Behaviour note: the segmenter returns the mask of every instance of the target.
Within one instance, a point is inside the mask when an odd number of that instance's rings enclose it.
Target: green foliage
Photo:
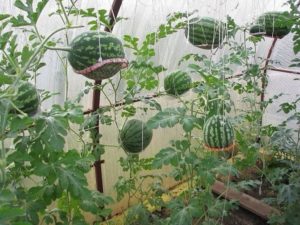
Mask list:
[[[66,22],[66,27],[55,31],[46,38],[41,34],[36,25],[49,0],[34,1],[30,0],[16,0],[14,6],[22,12],[16,16],[5,14],[0,15],[1,24],[0,29],[0,106],[0,220],[1,224],[27,225],[34,224],[87,224],[83,215],[87,211],[97,216],[101,220],[112,212],[104,207],[112,203],[112,199],[89,189],[86,174],[90,171],[95,159],[95,147],[92,142],[87,144],[82,140],[85,130],[77,132],[74,128],[84,123],[82,107],[79,103],[66,100],[63,105],[53,105],[47,112],[38,112],[35,116],[29,115],[15,99],[22,96],[22,100],[17,100],[24,104],[34,95],[29,92],[16,92],[19,82],[32,82],[39,74],[41,68],[46,65],[42,61],[46,51],[45,45],[54,46],[59,42],[50,38],[56,33],[71,26]],[[72,131],[81,143],[77,149],[68,149],[66,143],[67,135]],[[27,34],[28,38],[23,45],[17,41],[17,32],[15,27]],[[51,98],[56,93],[40,90],[41,101]],[[65,9],[61,1],[57,1],[59,10]],[[67,15],[62,16],[64,12],[60,10],[60,16],[68,21]],[[108,119],[104,117],[103,121],[107,123]],[[102,145],[97,145],[98,149]]]
[[[187,132],[189,132],[193,130],[193,128],[198,128],[203,124],[201,118],[195,118],[197,117],[191,115],[187,115],[187,112],[185,108],[177,107],[179,108],[167,108],[159,112],[153,117],[149,120],[148,121],[147,125],[151,128],[155,129],[160,127],[163,128],[169,127],[173,127],[177,124],[181,124],[183,125],[183,129]]]
[[[99,30],[102,26],[106,28],[110,31],[112,31],[113,26],[118,22],[122,20],[126,20],[128,18],[118,17],[114,18],[114,19],[115,20],[111,21],[109,16],[107,10],[103,9],[96,10],[95,8],[87,8],[86,10],[74,8],[70,8],[66,11],[71,15],[78,16],[80,16],[84,18],[91,18],[88,23],[90,30]]]
[[[299,14],[298,6],[299,6],[296,0],[288,0],[286,4],[290,7],[290,11],[289,18],[290,18],[288,22],[289,23],[293,25],[291,30],[294,35],[293,38],[294,45],[293,46],[294,53],[296,54],[300,52],[300,21],[299,17],[300,13]],[[298,66],[296,65],[298,64],[294,65],[292,66]]]
[[[126,18],[117,18],[111,21],[106,10],[90,8],[84,10],[78,8],[74,0],[67,8],[61,0],[56,1],[58,7],[49,15],[60,17],[65,27],[46,37],[40,33],[36,26],[47,5],[48,0],[15,0],[15,7],[22,12],[18,15],[0,14],[0,157],[0,223],[17,225],[44,224],[87,224],[84,217],[84,212],[89,212],[97,216],[96,223],[109,216],[112,211],[105,206],[112,203],[112,199],[89,189],[85,174],[89,172],[95,160],[99,160],[105,149],[101,139],[102,135],[96,131],[99,125],[115,126],[121,131],[118,114],[126,121],[142,112],[145,115],[149,110],[156,110],[146,124],[152,129],[165,129],[180,128],[181,132],[167,146],[163,146],[154,158],[143,158],[131,153],[118,159],[125,176],[120,176],[115,186],[118,201],[128,196],[128,206],[132,206],[132,198],[137,199],[140,203],[130,208],[125,219],[125,224],[217,224],[219,218],[227,216],[229,210],[235,208],[235,202],[230,202],[214,197],[210,189],[219,176],[238,176],[241,170],[256,166],[257,162],[264,162],[260,172],[271,184],[277,196],[272,200],[282,212],[281,216],[271,218],[270,223],[298,224],[299,218],[300,181],[299,170],[299,129],[287,129],[287,123],[300,124],[299,98],[294,101],[281,103],[280,110],[288,115],[288,119],[278,126],[270,125],[262,126],[262,118],[267,107],[280,97],[283,93],[261,102],[257,99],[262,93],[261,80],[267,85],[268,81],[260,67],[261,62],[255,57],[257,44],[263,38],[257,37],[246,38],[247,29],[238,26],[232,18],[228,16],[226,39],[223,44],[228,50],[228,54],[223,54],[219,57],[190,53],[180,59],[178,65],[194,77],[191,85],[194,93],[187,99],[176,96],[177,106],[165,108],[157,100],[147,96],[141,97],[146,92],[154,92],[155,96],[161,96],[159,76],[169,68],[154,62],[156,46],[159,41],[185,28],[190,16],[185,13],[176,13],[169,15],[166,22],[160,25],[156,31],[148,33],[143,40],[139,37],[123,35],[124,46],[132,53],[133,57],[128,69],[122,72],[112,80],[95,85],[87,81],[84,89],[74,101],[67,101],[62,105],[53,105],[48,111],[38,113],[33,118],[21,113],[17,115],[10,112],[9,105],[15,96],[14,90],[19,80],[30,81],[35,80],[44,65],[43,58],[47,51],[68,40],[57,40],[52,37],[58,31],[72,28],[72,16],[88,18],[89,30],[97,30],[103,27],[111,30],[115,23]],[[232,165],[218,155],[204,150],[201,135],[204,121],[216,114],[224,115],[230,112],[240,115],[232,118],[235,129],[236,144],[239,152]],[[82,107],[77,103],[91,90],[99,91],[109,104],[84,117]],[[178,181],[187,180],[188,188],[181,194],[166,204],[162,199],[163,194],[172,195],[163,186],[165,176]],[[294,24],[292,28],[295,54],[299,52],[299,13],[294,0],[290,0],[291,11],[288,23]],[[248,189],[261,185],[258,180],[246,180],[237,184],[237,188]],[[67,148],[66,137],[70,132],[75,135],[78,142],[77,149]],[[269,163],[260,158],[259,151],[262,147],[271,151],[274,157]],[[232,100],[232,91],[243,97],[242,101],[247,107],[240,109]],[[18,43],[15,27],[26,33],[28,38],[23,46]],[[243,43],[238,43],[233,39],[238,32],[242,32],[246,35]],[[41,90],[41,101],[47,100],[56,94]],[[165,166],[170,167],[170,173],[156,175],[153,170],[161,169]],[[242,74],[233,81],[234,71],[237,67],[242,69]],[[153,214],[145,205],[145,199],[157,210]],[[123,80],[126,85],[121,101],[119,95]],[[60,55],[64,68],[67,68],[65,56]],[[142,107],[132,104],[138,100],[142,102]],[[85,137],[87,131],[91,141],[86,142]],[[299,59],[294,59],[294,66],[299,65]],[[166,216],[158,215],[165,210]],[[107,89],[112,90],[108,95]],[[78,131],[73,127],[80,127]]]
[[[25,2],[21,0],[16,0],[14,5],[18,8],[23,11],[27,14],[25,18],[23,15],[18,15],[17,17],[13,17],[11,18],[11,22],[14,27],[18,27],[31,25],[35,25],[37,22],[43,10],[47,4],[49,0],[42,0],[37,2],[36,9],[33,8],[33,0],[26,0],[26,2]]]

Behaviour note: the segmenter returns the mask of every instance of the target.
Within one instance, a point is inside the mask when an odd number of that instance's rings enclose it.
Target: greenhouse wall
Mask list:
[[[281,11],[289,9],[287,5],[282,5],[287,1],[281,0],[277,1],[261,0],[233,0],[229,1],[223,0],[206,1],[202,0],[184,0],[175,1],[167,0],[163,1],[159,0],[124,0],[119,13],[118,17],[125,18],[116,24],[112,32],[117,37],[121,39],[125,35],[138,36],[140,43],[148,33],[156,31],[161,24],[165,23],[168,16],[175,12],[194,13],[195,16],[212,17],[224,21],[228,15],[234,19],[237,24],[245,27],[252,23],[258,16],[267,11]],[[47,111],[55,104],[63,105],[67,99],[75,100],[79,92],[83,92],[87,83],[92,84],[93,81],[75,73],[64,57],[68,54],[60,51],[47,51],[43,61],[47,64],[32,81],[40,89],[52,92],[57,94],[42,103],[40,111]],[[231,51],[230,47],[226,46],[215,51],[197,48],[187,41],[183,29],[157,42],[155,46],[156,55],[152,58],[154,65],[163,65],[167,70],[159,73],[159,85],[157,91],[164,91],[163,80],[165,76],[179,69],[188,71],[188,62],[177,65],[183,56],[192,53],[204,54],[213,61],[217,61],[223,56]],[[120,177],[129,177],[128,173],[123,171],[119,161],[120,157],[127,157],[119,142],[119,131],[115,124],[110,126],[100,124],[100,131],[101,135],[100,144],[106,145],[105,152],[101,158],[105,162],[101,164],[104,194],[116,198],[114,186]],[[299,94],[299,86],[294,80],[298,75],[277,71],[266,70],[269,81],[266,89],[265,100],[284,91],[284,95],[267,108],[262,121],[263,125],[272,124],[277,125],[286,119],[290,115],[278,111],[282,103],[297,98]],[[269,67],[277,69],[289,69],[293,59],[300,56],[293,52],[293,34],[290,33],[283,38],[277,40],[269,61]],[[171,139],[182,137],[184,133],[182,127],[176,126],[171,128],[161,129],[155,129],[151,143],[138,157],[143,158],[153,157],[163,148],[169,145]],[[47,36],[54,30],[64,26],[59,17],[48,16],[50,12],[55,12],[58,2],[50,0],[43,12],[42,16],[37,25],[40,32],[43,36]],[[118,74],[111,79],[113,84],[120,83],[116,96],[110,84],[104,86],[105,95],[101,94],[100,99],[100,107],[111,106],[112,102],[123,100],[123,94],[126,89],[126,81],[120,80],[122,75]],[[153,96],[154,90],[144,90],[137,97],[145,97],[156,100],[163,109],[178,106],[183,102],[194,98],[197,94],[190,90],[184,94],[179,101],[171,96]],[[88,30],[87,24],[88,18],[72,16],[72,25],[84,25],[79,29],[67,29],[54,36],[61,47],[69,46],[64,40],[68,35],[68,42],[81,33]],[[91,8],[110,10],[113,0],[80,0],[75,2],[81,10]],[[265,37],[256,47],[256,57],[250,63],[266,58],[273,41],[272,38]],[[231,91],[230,94],[235,107],[229,114],[237,117],[240,112],[250,107],[236,91]],[[146,104],[142,102],[137,102],[132,105],[139,110],[134,117],[145,122],[155,115],[155,111],[142,111]],[[14,0],[1,0],[0,7],[0,12],[15,15],[25,14],[14,7]],[[82,142],[75,133],[70,132],[66,139],[66,149],[78,149]],[[93,94],[92,91],[84,95],[80,101],[84,111],[92,109]],[[113,215],[122,212],[129,205],[125,197],[123,200],[113,204]],[[115,112],[111,110],[106,114],[116,118],[116,123],[121,127],[127,119],[122,115],[122,111]],[[95,171],[91,170],[87,175],[89,187],[96,190],[96,182]],[[167,177],[163,183],[166,188],[170,188],[181,182]],[[26,42],[28,35],[20,29],[18,34],[17,41],[21,45]],[[232,66],[233,76],[243,75],[243,66]],[[167,166],[160,170],[151,171],[152,174],[168,174],[172,169]],[[244,42],[244,35],[250,36],[240,31],[236,35],[235,41],[240,44]],[[126,58],[130,62],[136,59],[130,49],[125,49]],[[192,133],[194,139],[201,138],[203,132],[198,131]],[[288,128],[295,129],[300,125],[290,121]],[[197,74],[191,74],[193,82],[201,80]],[[300,73],[300,68],[296,67],[290,70]],[[64,0],[65,6],[70,6],[70,1]],[[252,96],[256,101],[260,99],[260,95]],[[78,130],[79,125],[72,125],[73,130]],[[238,81],[240,77],[233,77],[231,81]],[[89,136],[84,136],[84,141],[90,141]],[[192,144],[197,145],[197,139]],[[95,218],[91,216],[90,222]],[[105,79],[102,84],[107,84]]]

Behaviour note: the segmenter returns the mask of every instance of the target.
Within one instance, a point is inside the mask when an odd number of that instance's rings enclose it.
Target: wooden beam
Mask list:
[[[247,194],[240,192],[228,187],[223,183],[219,181],[216,181],[212,187],[212,191],[216,194],[221,196],[229,200],[237,200],[239,203],[241,207],[249,211],[266,220],[273,214],[279,214],[278,210],[263,202]]]
[[[104,161],[99,159],[94,163],[96,182],[96,186],[98,191],[102,193],[103,193],[104,190],[103,185],[102,171],[101,164],[105,162]],[[118,14],[119,11],[123,0],[114,0],[110,11],[109,14],[110,21],[110,25],[112,25],[111,30],[107,27],[105,27],[105,31],[110,32],[112,31],[115,19]],[[100,90],[96,88],[93,91],[92,107],[91,112],[93,112],[97,111],[100,107]],[[99,117],[98,115],[97,117],[96,124],[94,129],[97,134],[100,134]],[[100,85],[101,85],[102,80],[95,81],[95,86]],[[95,144],[99,144],[99,139],[95,140]]]

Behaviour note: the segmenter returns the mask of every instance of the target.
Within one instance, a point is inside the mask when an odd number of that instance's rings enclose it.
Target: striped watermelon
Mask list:
[[[75,72],[82,74],[91,79],[98,80],[105,79],[111,77],[121,70],[127,62],[124,52],[122,44],[120,40],[110,33],[106,32],[94,31],[89,31],[81,34],[75,38],[72,42],[70,46],[71,48],[68,54],[68,59]],[[115,61],[102,65],[101,63],[110,59]]]
[[[204,137],[204,141],[205,147],[209,148],[209,149],[217,151],[227,149],[232,146],[233,146],[234,134],[233,128],[231,124],[227,118],[225,116],[221,115],[214,115],[207,119],[207,120],[204,125],[203,131]]]
[[[283,37],[289,33],[291,29],[291,24],[290,24],[288,15],[284,12],[267,12],[258,17],[255,24],[250,29],[250,34],[254,35],[258,35],[257,30],[259,27],[263,27],[266,36],[282,38]]]
[[[150,143],[151,142],[153,133],[151,129],[149,129],[145,123],[141,121],[136,119],[132,119],[132,120],[127,121],[123,128],[120,132],[119,137],[119,144],[120,142],[122,148],[127,152],[132,153],[138,153],[145,149]]]
[[[254,36],[258,36],[265,35],[266,33],[266,31],[263,25],[260,25],[256,24],[250,27],[250,34]]]
[[[191,87],[192,81],[190,77],[186,72],[180,71],[176,71],[167,76],[164,80],[164,88],[167,94],[172,95],[180,95],[188,91]]]
[[[16,107],[20,110],[29,115],[35,115],[38,110],[40,104],[40,100],[39,95],[35,86],[28,82],[24,81],[20,81],[18,85],[17,83],[16,97],[13,98],[12,101]],[[14,109],[10,111],[12,112],[10,113],[19,113]]]
[[[226,32],[226,28],[225,23],[222,22],[218,20],[208,17],[205,17],[201,18],[194,18],[190,20],[186,29],[185,30],[185,35],[188,39],[190,43],[200,48],[206,49],[210,49],[218,47],[223,40],[225,36]]]

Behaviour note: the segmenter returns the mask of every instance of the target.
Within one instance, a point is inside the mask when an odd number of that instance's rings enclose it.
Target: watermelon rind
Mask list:
[[[37,90],[34,85],[29,82],[25,81],[19,81],[16,87],[15,97],[13,97],[12,101],[15,106],[21,111],[31,116],[36,114],[39,108],[40,104],[40,98]],[[11,108],[10,112],[14,114],[18,114],[19,112],[15,109]]]
[[[93,66],[100,62],[111,59],[124,59],[125,55],[122,43],[119,39],[112,34],[108,32],[98,31],[88,31],[90,32],[85,32],[79,35],[72,41],[70,45],[70,49],[68,55],[68,60],[75,72],[80,73],[80,71],[84,70]],[[122,63],[110,63],[112,64],[107,64],[88,73],[82,74],[91,79],[98,80],[109,78],[116,74],[118,72],[124,67]]]
[[[122,148],[128,153],[139,153],[145,149],[150,143],[152,139],[153,133],[152,129],[148,128],[146,124],[142,121],[137,119],[132,119],[128,121],[127,121],[122,129],[119,134],[119,142]]]
[[[191,87],[192,83],[192,81],[190,77],[187,72],[181,71],[175,71],[167,76],[164,80],[164,88],[167,94],[175,96],[181,95],[188,91]]]
[[[267,12],[258,17],[255,23],[250,29],[250,34],[253,35],[257,35],[257,28],[263,28],[263,29],[265,33],[263,34],[264,36],[281,38],[288,34],[291,30],[291,24],[289,21],[289,17],[286,12],[270,11],[272,12]]]
[[[189,20],[188,25],[185,30],[185,35],[188,39],[190,43],[197,47],[204,49],[212,49],[218,47],[222,42],[226,34],[226,24],[221,21],[208,17],[197,18],[199,17]]]
[[[203,128],[204,142],[205,146],[209,148],[218,149],[224,149],[232,145],[234,140],[234,131],[232,126],[229,120],[225,116],[221,115],[214,115],[210,117],[206,120],[206,121]]]

